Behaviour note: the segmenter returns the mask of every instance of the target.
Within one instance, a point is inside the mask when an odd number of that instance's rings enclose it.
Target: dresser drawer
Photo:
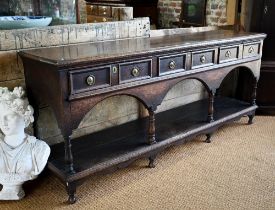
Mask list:
[[[110,18],[99,16],[91,15],[87,15],[87,22],[89,23],[104,22],[108,22],[112,21],[112,18]]]
[[[232,46],[228,47],[229,46],[225,47],[220,47],[219,52],[219,63],[222,63],[234,60],[237,60],[238,59],[239,51],[239,46]]]
[[[259,54],[260,44],[261,43],[250,43],[248,44],[244,44],[243,53],[243,58],[245,58],[255,56]]]
[[[98,13],[98,6],[96,5],[88,5],[87,3],[86,7],[87,15],[97,15]]]
[[[71,94],[97,89],[106,87],[111,86],[111,81],[110,77],[111,67],[109,66],[103,66],[105,67],[92,68],[79,71],[78,70],[74,70],[69,72],[70,82]]]
[[[193,52],[192,55],[192,69],[197,68],[213,65],[214,64],[214,60],[215,50],[213,49],[209,50],[208,50],[197,52]]]
[[[101,16],[111,17],[111,7],[109,6],[98,6],[98,15]]]
[[[150,78],[152,75],[152,61],[151,59],[147,59],[149,60],[136,61],[124,63],[119,64],[119,79],[120,83],[123,83],[133,81]]]
[[[172,73],[180,71],[184,71],[185,70],[186,54],[178,54],[176,55],[172,55],[160,57],[158,58],[159,74],[160,75]]]

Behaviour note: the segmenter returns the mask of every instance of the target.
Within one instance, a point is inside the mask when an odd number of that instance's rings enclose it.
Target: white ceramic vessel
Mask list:
[[[4,30],[11,29],[17,29],[28,28],[37,27],[48,26],[52,21],[52,17],[40,16],[0,16],[0,29]]]

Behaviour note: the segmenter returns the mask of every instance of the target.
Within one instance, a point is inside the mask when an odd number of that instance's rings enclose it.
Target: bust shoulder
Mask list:
[[[43,153],[46,153],[46,151],[50,151],[50,148],[47,143],[43,141],[38,139],[34,136],[31,136],[27,135],[27,139],[26,137],[27,143],[32,145],[34,150],[35,150],[35,152],[39,154],[39,152],[43,151]]]
[[[32,156],[35,161],[34,162],[34,170],[32,173],[32,174],[34,177],[38,175],[42,171],[45,166],[47,162],[47,160],[50,154],[50,148],[47,143],[43,141],[36,138],[37,137],[27,135],[26,142],[29,148],[31,148],[31,150]]]

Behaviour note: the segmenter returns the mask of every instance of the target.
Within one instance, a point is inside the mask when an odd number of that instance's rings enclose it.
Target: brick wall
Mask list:
[[[173,25],[173,23],[178,22],[180,17],[182,1],[180,0],[159,0],[158,6],[159,12],[159,25],[163,28],[171,28]]]
[[[159,0],[158,6],[159,12],[159,26],[162,28],[171,28],[177,26],[174,23],[179,21],[182,6],[182,1],[180,0]],[[207,0],[206,9],[206,23],[207,25],[216,26],[227,25],[227,16],[226,18],[227,12],[226,14],[227,2],[229,0]]]

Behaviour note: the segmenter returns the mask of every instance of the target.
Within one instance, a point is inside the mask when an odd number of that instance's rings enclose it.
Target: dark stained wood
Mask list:
[[[275,79],[275,61],[271,61],[269,62],[262,62],[261,69],[261,76],[258,84],[257,95],[257,104],[259,105],[259,109],[257,110],[257,114],[266,115],[275,115],[275,96],[274,98],[275,87],[274,83]]]
[[[111,66],[109,65],[110,66],[105,66],[97,68],[88,68],[84,70],[74,71],[69,72],[70,76],[71,92],[71,94],[75,94],[81,92],[89,91],[90,90],[102,88],[106,87],[111,86],[110,76],[111,72]],[[87,77],[89,77],[90,76],[94,78],[94,83],[90,85],[88,84],[87,83]]]
[[[212,89],[209,93],[209,101],[208,110],[208,114],[207,121],[209,122],[213,122],[214,120],[214,101],[215,91],[212,91]]]
[[[128,6],[133,7],[133,16],[134,18],[139,17],[149,17],[150,19],[150,23],[153,24],[158,25],[158,0],[84,0],[89,3],[87,4],[90,5],[100,5],[105,6],[105,7],[109,5],[113,7],[118,6]],[[102,15],[102,13],[100,13],[100,9],[98,9],[98,11],[94,14],[98,15]],[[104,16],[106,16],[105,13]]]
[[[265,45],[263,47],[263,53],[261,71],[261,76],[258,84],[257,95],[257,104],[259,105],[259,109],[257,111],[258,114],[267,115],[275,115],[275,88],[274,84],[275,78],[275,52],[274,48],[275,44],[275,24],[273,23],[274,19],[275,7],[275,0],[254,0],[249,3],[253,5],[252,11],[252,15],[250,25],[250,31],[257,32],[262,32],[267,34],[267,37],[265,41]]]
[[[207,108],[208,100],[202,100],[177,108],[156,114],[156,144],[148,145],[146,137],[146,128],[148,120],[147,118],[134,121],[98,132],[73,140],[73,154],[78,157],[75,161],[75,169],[77,173],[67,177],[69,181],[73,181],[85,176],[115,167],[122,162],[136,159],[140,156],[145,157],[149,157],[152,152],[162,150],[171,145],[186,141],[191,138],[199,134],[207,133],[209,130],[214,131],[219,127],[227,123],[237,119],[244,115],[254,112],[257,106],[252,106],[248,103],[239,101],[231,98],[220,97],[215,100],[215,113],[214,117],[215,121],[208,123],[207,118],[208,113]],[[50,167],[61,169],[63,177],[67,176],[63,157],[61,151],[63,147],[63,143],[52,146],[52,152],[49,163]],[[123,132],[127,129],[127,133]],[[124,133],[123,137],[120,133]]]
[[[209,50],[200,52],[201,51],[192,53],[192,69],[197,68],[213,65],[215,61],[214,62],[215,54],[215,49],[213,49]]]
[[[148,142],[151,146],[151,144],[155,144],[156,143],[155,132],[155,111],[151,106],[148,110],[149,114],[149,119],[148,134]]]
[[[181,54],[177,55],[169,55],[161,57],[159,57],[158,62],[158,69],[159,75],[174,73],[178,71],[183,71],[187,68],[185,67],[186,63],[186,54]]]
[[[219,53],[219,63],[220,63],[236,60],[239,58],[239,46],[231,46],[227,47],[221,47]]]
[[[244,58],[248,57],[252,57],[255,56],[255,55],[260,53],[260,43],[248,43],[250,44],[245,44],[243,50],[243,56]]]
[[[254,33],[238,32],[223,30],[216,31],[211,31],[196,33],[189,36],[185,34],[181,35],[180,34],[169,36],[146,38],[139,38],[93,43],[88,43],[76,45],[38,49],[20,52],[20,54],[29,57],[60,66],[72,66],[82,64],[88,64],[92,62],[98,62],[104,60],[112,61],[121,58],[121,59],[144,54],[161,52],[176,51],[198,48],[203,48],[207,46],[216,46],[220,44],[236,43],[247,42],[254,39],[258,40],[266,36],[264,34]]]
[[[149,158],[149,167],[154,167],[154,161],[158,153],[170,145],[181,143],[200,134],[207,134],[206,142],[210,142],[212,133],[222,125],[237,119],[247,114],[251,123],[256,109],[255,100],[257,84],[261,59],[261,49],[263,44],[264,34],[239,33],[230,31],[211,31],[205,32],[149,38],[141,38],[75,45],[22,51],[19,53],[23,61],[25,73],[26,85],[31,104],[36,108],[44,101],[53,109],[61,132],[66,143],[53,146],[49,163],[49,167],[63,182],[66,186],[70,203],[74,203],[76,187],[84,178],[92,174],[104,171],[111,171],[121,167],[125,167],[137,158],[145,157]],[[72,130],[77,128],[85,115],[98,103],[109,97],[118,95],[127,95],[137,98],[147,109],[149,114],[148,118],[138,120],[86,136],[76,140],[71,140]],[[170,89],[185,79],[197,79],[203,84],[208,94],[208,98],[179,108],[155,114],[157,109]],[[215,92],[229,73],[237,68],[239,68],[240,75],[249,75],[251,80],[243,82],[251,93],[248,97],[240,97],[236,100],[223,97],[215,97]],[[235,59],[225,59],[226,50],[230,50]],[[249,50],[252,45],[253,50]]]
[[[147,60],[149,59],[145,60],[142,60],[125,62],[120,64],[119,65],[119,70],[120,68],[119,75],[120,79],[119,82],[122,83],[134,81],[142,79],[147,79],[151,77],[152,75],[152,61],[151,59]]]

